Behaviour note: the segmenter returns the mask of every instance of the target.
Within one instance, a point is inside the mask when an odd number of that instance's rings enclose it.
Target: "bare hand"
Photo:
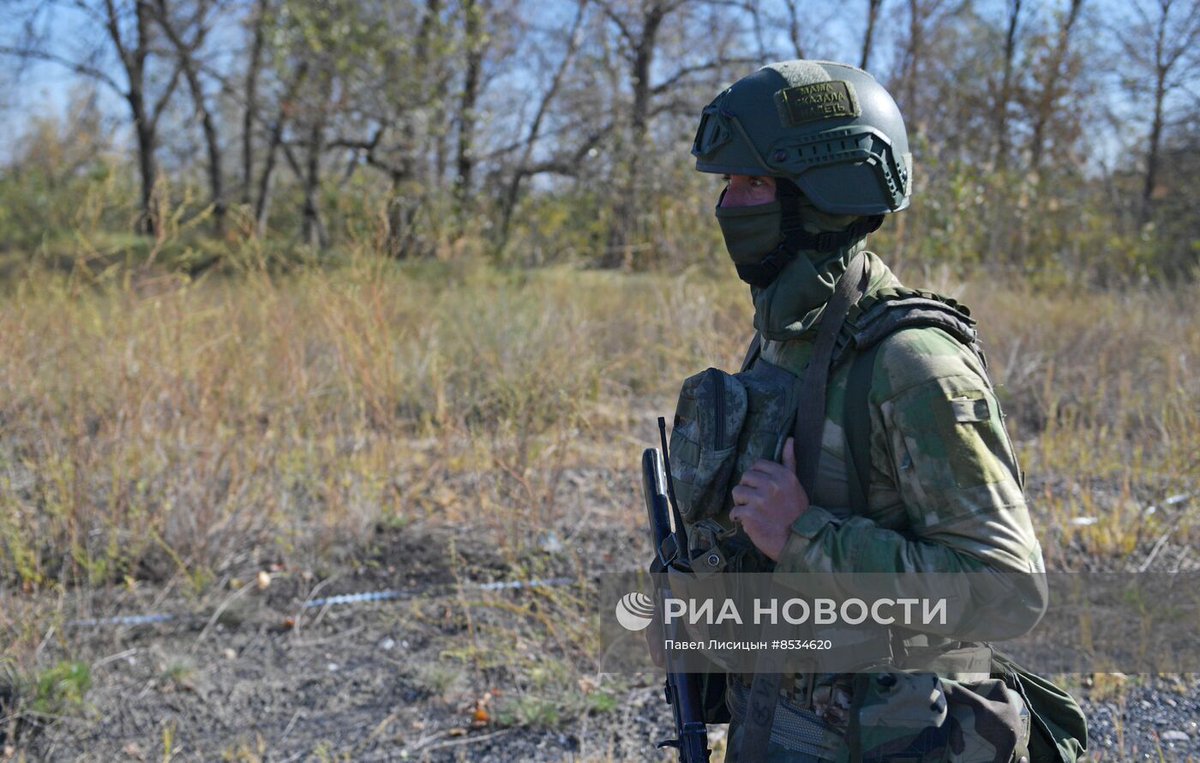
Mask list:
[[[730,513],[730,518],[741,525],[758,550],[776,562],[791,533],[790,525],[809,507],[809,500],[796,475],[796,463],[793,438],[788,438],[784,445],[782,465],[763,459],[756,461],[743,475],[739,483],[732,491],[734,506]]]

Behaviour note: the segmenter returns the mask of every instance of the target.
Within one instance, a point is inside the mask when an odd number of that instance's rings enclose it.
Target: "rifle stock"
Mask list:
[[[669,490],[663,458],[658,449],[648,448],[642,453],[643,487],[652,541],[656,558],[653,568],[657,569],[656,598],[657,612],[663,613],[663,601],[671,595],[666,573],[667,569],[678,561],[679,549],[686,549],[686,542],[681,542],[682,526],[672,530],[670,518]],[[678,749],[680,763],[708,763],[710,752],[707,745],[707,730],[703,717],[701,676],[684,672],[675,668],[671,649],[665,649],[667,675],[665,685],[666,700],[672,706],[677,738],[658,742],[658,747],[674,747]],[[678,626],[674,623],[664,623],[663,636],[668,641],[676,641]]]

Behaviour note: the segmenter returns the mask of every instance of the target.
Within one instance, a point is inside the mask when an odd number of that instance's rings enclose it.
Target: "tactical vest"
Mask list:
[[[790,435],[798,404],[796,374],[760,359],[761,337],[756,335],[737,374],[711,368],[686,380],[681,389],[670,441],[672,477],[683,518],[691,525],[726,513],[733,503],[729,493],[742,474],[757,458],[780,461],[784,441]],[[924,291],[891,287],[868,295],[852,306],[839,334],[832,361],[833,368],[847,362],[851,363],[844,403],[851,499],[849,508],[856,514],[865,513],[869,473],[869,419],[860,412],[865,411],[877,349],[884,339],[902,329],[922,327],[940,328],[984,360],[969,310],[954,300]]]
[[[732,506],[731,489],[750,465],[760,457],[780,462],[784,442],[792,432],[798,404],[798,376],[761,358],[761,335],[756,335],[737,374],[711,368],[686,380],[681,389],[670,440],[671,472],[679,508],[689,529],[688,559],[695,574],[706,575],[727,571],[767,571],[773,564],[723,521]],[[875,361],[882,342],[897,331],[913,328],[933,328],[943,331],[987,364],[968,307],[932,292],[896,287],[875,291],[853,304],[839,331],[830,371],[849,363],[843,408],[850,513],[866,514],[870,472],[870,417],[866,414]],[[899,668],[907,651],[922,652],[923,669],[949,673],[978,672],[992,675],[987,684],[1000,708],[1005,700],[999,693],[1019,692],[1032,714],[1025,736],[1035,759],[1073,761],[1086,745],[1086,726],[1076,703],[1069,695],[994,655],[990,647],[898,634],[893,639]],[[1028,695],[1032,680],[1047,693],[1041,708]],[[956,695],[976,702],[980,698],[964,687]],[[724,722],[721,712],[714,710],[711,722]],[[1027,754],[1023,740],[1017,747],[1019,754]]]

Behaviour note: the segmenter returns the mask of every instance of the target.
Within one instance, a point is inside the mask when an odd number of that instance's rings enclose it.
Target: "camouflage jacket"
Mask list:
[[[980,357],[939,328],[903,328],[882,341],[876,356],[864,415],[870,416],[870,470],[865,513],[851,510],[844,400],[852,362],[838,364],[830,375],[819,465],[808,508],[793,524],[791,536],[774,569],[779,573],[973,573],[963,601],[940,634],[944,644],[1009,638],[1031,629],[1045,607],[1044,582],[1029,573],[1044,573],[1043,558],[1022,493],[1022,477],[987,370]],[[800,376],[809,359],[824,298],[854,249],[823,268],[804,263],[783,273],[777,286],[755,291],[756,327],[764,339],[759,359]],[[846,728],[854,676],[825,674],[795,677],[796,690],[810,697],[810,710],[834,728]],[[870,597],[871,592],[852,590],[854,576],[819,577],[831,590],[814,590],[806,577],[805,597]],[[901,284],[877,256],[868,253],[868,295]],[[875,707],[884,738],[862,736],[865,747],[893,743],[896,729],[889,730],[888,707]],[[819,746],[835,751],[842,745],[834,735]],[[984,675],[948,676],[970,682],[988,677]],[[968,730],[966,737],[987,746]],[[719,520],[728,526],[727,511]]]
[[[868,506],[866,514],[851,514],[843,404],[850,363],[839,363],[830,378],[819,468],[807,511],[792,525],[793,533],[775,569],[781,572],[992,572],[1041,573],[1045,567],[1022,491],[1022,478],[993,387],[979,357],[938,328],[902,329],[884,340],[875,363],[865,415],[871,416]],[[764,337],[760,358],[799,375],[808,361],[819,313],[790,305],[797,290],[756,291],[756,326]],[[953,624],[956,636],[962,640],[997,638],[1026,630],[1035,622],[1016,623],[1006,628],[960,622]],[[868,252],[868,294],[901,284],[878,257]],[[981,607],[996,614],[998,606]]]

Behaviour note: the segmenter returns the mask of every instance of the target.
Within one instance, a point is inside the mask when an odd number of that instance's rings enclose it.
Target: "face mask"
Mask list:
[[[762,288],[770,284],[790,259],[778,248],[784,237],[782,230],[782,204],[777,200],[766,204],[743,207],[721,207],[718,202],[715,214],[722,231],[727,249],[734,263],[740,278],[751,285]]]

